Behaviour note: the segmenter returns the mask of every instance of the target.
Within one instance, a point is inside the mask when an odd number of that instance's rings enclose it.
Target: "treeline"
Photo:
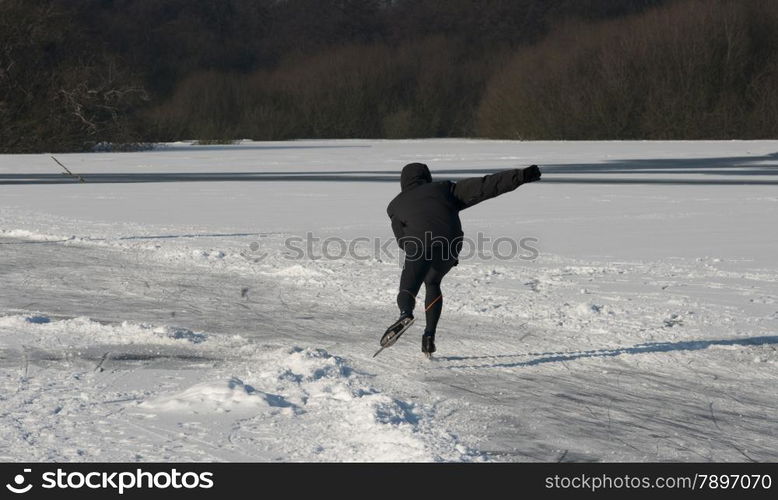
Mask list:
[[[623,19],[584,25],[577,24],[560,27],[542,42],[530,48],[518,51],[491,79],[478,111],[477,133],[492,137],[530,139],[747,139],[778,138],[778,3],[774,0],[688,0]]]
[[[126,144],[187,139],[211,140],[362,137],[379,138],[470,136],[528,139],[639,138],[753,138],[778,136],[778,56],[778,2],[765,0],[89,0],[0,0],[0,152],[84,150],[103,142]]]

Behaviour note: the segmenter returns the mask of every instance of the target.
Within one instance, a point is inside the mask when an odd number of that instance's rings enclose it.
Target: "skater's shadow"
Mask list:
[[[461,356],[437,357],[441,361],[464,361],[477,362],[473,364],[458,364],[449,366],[449,368],[510,368],[523,367],[568,361],[585,358],[612,357],[628,354],[636,354],[657,353],[673,351],[693,351],[706,349],[712,346],[754,346],[778,344],[778,336],[762,336],[740,339],[703,340],[672,342],[661,342],[640,344],[630,347],[577,351],[541,352],[535,352],[482,356]],[[511,359],[528,357],[532,359],[508,361]],[[486,362],[488,360],[502,360],[506,360],[493,363]]]

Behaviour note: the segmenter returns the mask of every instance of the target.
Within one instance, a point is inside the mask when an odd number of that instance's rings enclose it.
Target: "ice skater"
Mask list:
[[[435,352],[435,332],[443,308],[443,298],[440,285],[443,278],[457,263],[464,236],[462,230],[459,212],[483,201],[514,190],[523,184],[540,180],[541,172],[536,165],[521,169],[512,169],[480,177],[461,180],[457,182],[447,181],[433,182],[429,168],[423,163],[411,163],[404,167],[401,174],[401,192],[389,204],[387,210],[398,245],[406,253],[397,298],[400,317],[381,338],[381,349],[391,346],[414,321],[413,311],[421,285],[425,284],[425,306],[426,324],[422,339],[422,352],[429,357]]]

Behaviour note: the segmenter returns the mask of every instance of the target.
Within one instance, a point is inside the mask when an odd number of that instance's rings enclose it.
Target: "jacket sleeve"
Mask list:
[[[452,194],[460,205],[460,209],[469,208],[481,202],[514,190],[524,183],[523,174],[523,169],[512,169],[481,177],[464,179],[455,183],[452,188]]]
[[[391,225],[393,233],[397,241],[398,245],[402,248],[403,244],[402,238],[405,236],[404,225],[402,222],[395,214],[391,204],[387,209],[387,213],[391,221]]]

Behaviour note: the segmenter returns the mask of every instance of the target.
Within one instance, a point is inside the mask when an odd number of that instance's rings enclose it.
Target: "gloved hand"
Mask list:
[[[537,165],[533,165],[523,169],[523,182],[526,183],[538,181],[541,179],[541,171]]]

